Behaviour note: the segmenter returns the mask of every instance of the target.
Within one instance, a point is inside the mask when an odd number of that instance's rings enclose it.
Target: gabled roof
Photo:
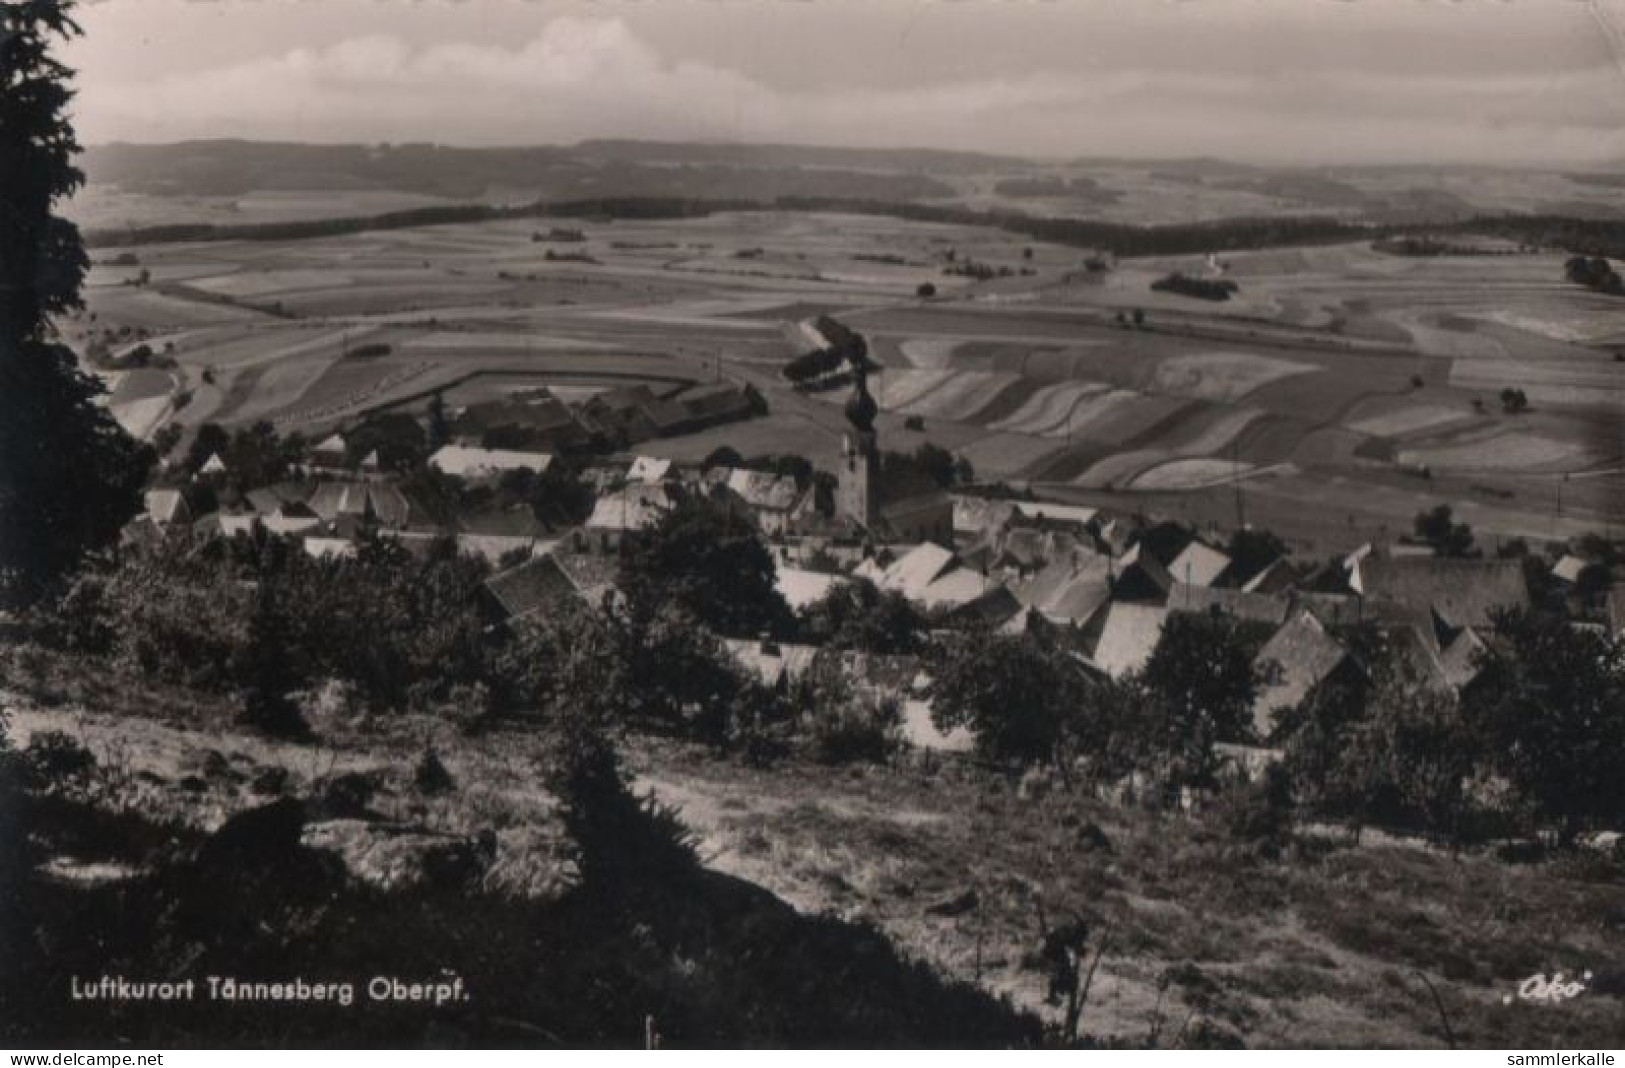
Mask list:
[[[230,514],[221,512],[217,517],[218,529],[223,536],[232,537],[239,535],[248,535],[252,533],[256,524],[260,522],[260,517],[254,514]]]
[[[367,488],[369,502],[372,512],[381,523],[394,527],[406,527],[410,521],[411,509],[409,501],[396,485],[384,483],[372,483]]]
[[[854,578],[864,579],[882,587],[887,568],[873,558],[867,558],[858,563],[853,569],[851,573]]]
[[[1042,565],[1047,559],[1047,544],[1044,532],[1033,528],[1015,528],[1004,532],[996,541],[998,552],[995,562],[998,566],[1014,566],[1024,568],[1034,568]]]
[[[1015,502],[1004,500],[956,494],[953,498],[953,527],[957,534],[974,535],[991,531],[1003,525],[1015,511]]]
[[[603,531],[642,530],[655,524],[673,504],[663,484],[630,483],[620,489],[606,492],[596,500],[593,511],[586,524],[587,529]]]
[[[522,550],[532,553],[536,552],[536,539],[528,536],[485,534],[458,532],[455,538],[459,551],[480,557],[493,563],[512,552]]]
[[[924,587],[919,594],[911,597],[928,609],[957,607],[967,605],[983,597],[990,589],[988,579],[978,572],[967,568],[955,568],[944,573]]]
[[[1250,593],[1271,594],[1284,592],[1294,586],[1300,577],[1291,563],[1284,556],[1274,560],[1254,575],[1242,586],[1243,590]]]
[[[1007,587],[1001,584],[987,589],[970,600],[961,603],[952,610],[953,618],[957,620],[977,620],[995,627],[1002,627],[1013,619],[1025,617],[1029,612]],[[937,584],[927,589],[928,596]],[[964,574],[977,575],[965,570]]]
[[[754,509],[777,512],[786,512],[793,508],[801,494],[793,477],[740,468],[729,471],[725,484],[728,489],[738,496]]]
[[[1447,682],[1458,690],[1469,684],[1480,673],[1479,657],[1489,648],[1473,629],[1463,629],[1438,656]]]
[[[776,586],[792,610],[799,610],[824,598],[834,586],[846,584],[849,580],[845,576],[795,568],[780,564],[776,573]]]
[[[1172,611],[1202,613],[1217,609],[1237,619],[1267,623],[1277,627],[1285,621],[1289,607],[1287,598],[1221,587],[1191,585],[1176,581],[1170,590],[1166,606]]]
[[[1014,515],[1025,521],[1083,526],[1091,522],[1100,511],[1096,508],[1063,504],[1049,501],[1014,501]]]
[[[206,474],[213,474],[224,473],[227,469],[225,464],[217,453],[212,453],[200,468],[200,472]]]
[[[555,551],[551,555],[569,576],[584,598],[592,605],[600,604],[606,594],[614,589],[619,575],[619,562],[616,557],[596,554]]]
[[[156,524],[165,525],[179,521],[185,521],[188,513],[184,496],[176,489],[154,489],[146,492],[144,500],[146,515]]]
[[[1295,707],[1318,685],[1331,675],[1348,657],[1347,652],[1308,610],[1299,610],[1270,637],[1255,658],[1255,664],[1276,664],[1280,672],[1275,682],[1261,687],[1254,704],[1254,727],[1261,738],[1267,738],[1274,729],[1276,716],[1281,710]]]
[[[1438,691],[1449,691],[1454,689],[1448,678],[1431,633],[1414,625],[1402,625],[1384,629],[1395,665],[1403,674],[1403,680],[1409,686]]]
[[[1551,573],[1553,577],[1568,584],[1573,585],[1578,583],[1581,572],[1589,565],[1589,561],[1573,554],[1566,554],[1551,567]]]
[[[1167,570],[1174,580],[1199,586],[1212,586],[1228,568],[1231,562],[1229,555],[1193,539],[1169,564]]]
[[[724,639],[723,644],[735,661],[765,686],[774,687],[783,682],[793,682],[805,676],[820,651],[818,646],[742,640]]]
[[[348,558],[356,555],[357,547],[352,539],[336,535],[309,535],[303,539],[303,548],[308,555],[318,558]]]
[[[699,420],[715,419],[748,414],[754,403],[749,387],[742,387],[730,382],[722,382],[696,386],[684,391],[672,399],[693,418]]]
[[[445,445],[429,457],[429,465],[451,475],[462,477],[478,477],[508,470],[527,469],[540,473],[549,469],[554,458],[551,454],[497,449],[486,449],[460,445]]]
[[[280,507],[275,512],[261,517],[261,521],[269,532],[277,534],[295,534],[312,530],[321,525],[322,519],[303,504],[293,504]]]
[[[1115,678],[1142,669],[1149,660],[1160,638],[1168,610],[1160,606],[1113,601],[1106,605],[1088,627],[1094,639],[1090,659],[1094,666]]]
[[[346,450],[346,443],[341,433],[334,432],[311,449],[313,455],[331,456],[336,455],[342,457]]]
[[[672,468],[672,461],[668,459],[640,455],[632,462],[626,476],[629,481],[653,484],[663,481],[670,475]]]
[[[884,569],[876,583],[883,588],[897,590],[912,599],[918,599],[927,587],[959,563],[953,552],[932,542],[923,542],[906,553]]]
[[[1144,542],[1138,542],[1117,561],[1115,580],[1113,584],[1114,595],[1123,600],[1151,601],[1162,603],[1173,584],[1173,580],[1166,569],[1156,557],[1146,550]]]
[[[490,577],[483,585],[506,618],[517,619],[548,609],[570,599],[580,597],[580,592],[573,581],[552,555],[534,556],[522,563]]]
[[[1014,593],[1023,603],[1035,608],[1049,619],[1082,622],[1090,618],[1110,596],[1110,580],[1111,563],[1107,557],[1097,554],[1079,554],[1074,557],[1054,560],[1040,571],[1012,588]]]
[[[1489,627],[1494,608],[1527,606],[1528,594],[1520,560],[1468,560],[1431,557],[1379,557],[1373,555],[1359,562],[1358,572],[1366,597],[1373,601],[1385,601],[1416,609],[1431,609],[1446,628]]]

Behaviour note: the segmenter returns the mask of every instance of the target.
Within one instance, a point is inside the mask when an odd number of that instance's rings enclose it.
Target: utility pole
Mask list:
[[[1230,446],[1232,465],[1232,475],[1234,482],[1237,517],[1237,530],[1246,530],[1242,481],[1237,458],[1237,450],[1236,441],[1232,439]]]

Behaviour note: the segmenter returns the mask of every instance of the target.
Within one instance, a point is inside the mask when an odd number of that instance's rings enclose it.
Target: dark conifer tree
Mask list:
[[[78,228],[56,210],[84,181],[72,159],[80,147],[67,116],[71,72],[51,55],[52,45],[80,31],[70,16],[71,0],[21,0],[0,4],[0,605],[24,605],[44,594],[88,552],[110,544],[138,507],[152,451],[133,440],[94,402],[100,383],[79,369],[74,354],[57,336],[53,318],[80,307],[80,289],[88,264]]]

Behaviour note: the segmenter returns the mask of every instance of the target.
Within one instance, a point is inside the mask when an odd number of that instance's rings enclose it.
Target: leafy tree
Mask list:
[[[212,456],[220,456],[224,463],[224,455],[229,451],[231,436],[223,427],[216,423],[206,421],[197,428],[182,465],[185,470],[191,473],[198,473]]]
[[[827,648],[886,654],[907,654],[920,652],[928,633],[927,621],[906,597],[895,591],[881,591],[872,583],[862,579],[852,582],[835,584],[824,597],[806,607],[802,615],[802,629],[808,639]]]
[[[1061,767],[1072,720],[1084,703],[1087,685],[1080,669],[1064,652],[1032,637],[970,632],[953,635],[932,652],[933,723],[943,732],[964,726],[974,734],[978,753],[995,759],[1023,762],[1053,761]]]
[[[1216,743],[1248,741],[1252,735],[1252,707],[1262,686],[1269,680],[1267,671],[1254,663],[1254,644],[1246,640],[1233,616],[1216,611],[1208,613],[1173,613],[1167,619],[1158,642],[1142,673],[1147,688],[1163,703],[1162,737],[1170,764],[1170,785],[1213,786],[1218,766]]]
[[[503,472],[497,479],[493,495],[496,508],[501,509],[512,503],[522,503],[528,506],[535,518],[549,529],[581,524],[591,513],[595,496],[592,487],[581,480],[574,469],[564,462],[554,462],[546,471],[538,472],[528,469],[514,469]],[[474,503],[482,493],[476,489],[462,494],[465,503]]]
[[[1474,812],[1470,787],[1481,767],[1478,739],[1453,694],[1423,686],[1403,672],[1379,636],[1367,634],[1370,645],[1364,658],[1371,677],[1346,679],[1320,687],[1286,722],[1285,764],[1296,793],[1311,808],[1326,815],[1352,820],[1357,825],[1372,823],[1429,831],[1457,841],[1465,835]]]
[[[222,457],[231,484],[241,491],[272,484],[285,478],[291,466],[301,460],[304,450],[303,440],[296,434],[283,439],[269,422],[259,421],[246,427],[241,427],[231,434]]]
[[[709,469],[713,467],[740,467],[744,462],[744,458],[736,449],[727,445],[721,445],[708,454],[702,463],[702,469]]]
[[[1556,823],[1562,841],[1570,841],[1586,826],[1617,826],[1625,817],[1625,643],[1599,632],[1575,628],[1556,615],[1518,609],[1501,613],[1495,618],[1496,652],[1485,655],[1482,672],[1469,691],[1469,715],[1496,767],[1537,816]]]
[[[308,738],[310,728],[287,693],[300,684],[292,648],[294,643],[285,619],[277,604],[278,592],[275,583],[260,582],[255,591],[244,640],[238,651],[233,671],[241,681],[242,720],[249,725],[277,737]]]
[[[638,620],[652,619],[665,606],[675,606],[719,633],[737,637],[756,637],[764,633],[785,633],[791,620],[789,609],[776,587],[776,568],[772,556],[751,525],[721,505],[699,496],[686,496],[649,529],[629,537],[621,565],[620,583]]]
[[[716,638],[678,606],[667,605],[651,619],[629,629],[626,658],[637,687],[633,713],[645,724],[721,748],[729,747],[764,707],[766,697]]]
[[[179,424],[170,422],[158,429],[154,434],[151,442],[155,455],[160,458],[168,456],[178,444],[184,432]]]
[[[427,413],[428,423],[427,432],[429,449],[437,449],[446,444],[451,438],[451,426],[442,392],[436,391],[430,399]]]
[[[1096,680],[1086,687],[1077,713],[1069,719],[1062,742],[1063,751],[1083,757],[1087,778],[1096,783],[1115,783],[1136,771],[1165,776],[1169,768],[1161,728],[1166,713],[1160,698],[1148,689],[1141,678],[1132,675],[1124,678]]]
[[[1436,555],[1446,557],[1466,557],[1478,555],[1470,525],[1455,521],[1451,507],[1446,504],[1441,504],[1430,510],[1420,513],[1414,518],[1414,533],[1433,548]]]
[[[974,469],[970,462],[930,442],[923,442],[913,453],[885,452],[882,457],[882,468],[888,476],[897,479],[913,476],[925,478],[939,488],[949,488],[956,484],[974,481]]]
[[[1504,412],[1508,414],[1520,414],[1529,410],[1529,404],[1527,396],[1523,390],[1508,387],[1503,389],[1499,395]]]
[[[0,436],[0,604],[24,605],[38,600],[88,553],[110,544],[140,507],[142,485],[153,458],[150,450],[133,441],[94,400],[102,388],[77,367],[73,352],[54,337],[53,317],[82,306],[79,292],[88,265],[78,228],[55,213],[58,203],[78,190],[84,177],[71,161],[80,148],[68,117],[70,71],[51,55],[52,44],[80,32],[70,16],[72,0],[19,0],[0,6]]]
[[[934,284],[930,282],[921,282],[916,289],[916,296],[922,299],[929,299],[936,296],[937,290]]]

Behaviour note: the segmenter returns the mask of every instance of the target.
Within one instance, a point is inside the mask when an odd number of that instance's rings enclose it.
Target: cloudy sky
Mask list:
[[[67,50],[80,75],[77,120],[86,143],[216,137],[362,142],[425,140],[459,144],[534,144],[611,137],[962,148],[1052,157],[1208,155],[1269,162],[1438,162],[1582,164],[1625,160],[1625,0],[94,0],[79,11],[86,35]]]

